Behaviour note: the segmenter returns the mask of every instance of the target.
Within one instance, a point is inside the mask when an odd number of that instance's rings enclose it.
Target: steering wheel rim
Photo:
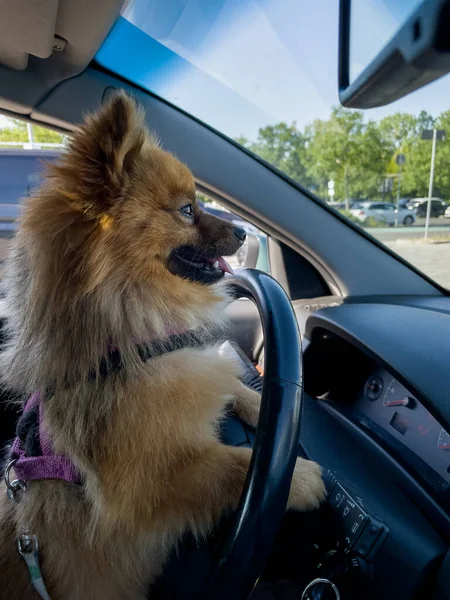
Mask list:
[[[245,297],[251,299],[257,306],[263,327],[265,347],[264,379],[261,400],[261,407],[251,462],[242,494],[230,526],[217,545],[212,560],[212,566],[200,594],[201,600],[246,600],[261,574],[271,550],[285,511],[298,450],[303,390],[303,373],[301,340],[295,315],[290,302],[282,287],[269,274],[253,269],[242,269],[235,274],[229,282],[236,298]]]

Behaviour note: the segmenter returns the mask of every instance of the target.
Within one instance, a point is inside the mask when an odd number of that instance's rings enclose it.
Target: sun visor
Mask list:
[[[23,70],[27,68],[29,57],[31,55],[41,58],[49,58],[55,48],[55,44],[65,44],[64,40],[55,40],[55,31],[59,0],[36,0],[32,2],[28,0],[0,0],[0,64],[16,70]]]

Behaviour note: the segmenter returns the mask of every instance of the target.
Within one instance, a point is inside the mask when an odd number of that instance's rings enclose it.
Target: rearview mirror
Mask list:
[[[398,99],[442,76],[450,71],[450,0],[340,0],[339,49],[339,98],[342,105],[349,108],[371,108],[385,105]]]

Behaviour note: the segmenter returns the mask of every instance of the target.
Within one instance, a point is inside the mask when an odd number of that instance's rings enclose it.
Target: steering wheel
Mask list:
[[[212,566],[199,597],[203,600],[246,600],[261,574],[270,552],[286,508],[294,466],[297,459],[303,389],[301,341],[296,318],[289,300],[281,286],[268,274],[252,269],[241,269],[229,282],[236,297],[247,297],[256,303],[262,323],[265,343],[265,363],[260,415],[248,474],[238,507],[232,518],[231,526],[219,542],[213,555]]]

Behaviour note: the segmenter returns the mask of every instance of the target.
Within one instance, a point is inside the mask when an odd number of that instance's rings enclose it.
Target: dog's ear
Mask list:
[[[81,129],[73,135],[67,155],[56,168],[57,173],[70,188],[70,196],[88,216],[97,216],[105,212],[115,204],[125,198],[134,167],[147,134],[144,124],[144,114],[133,99],[122,91],[115,94],[113,98],[95,114],[87,118]]]

